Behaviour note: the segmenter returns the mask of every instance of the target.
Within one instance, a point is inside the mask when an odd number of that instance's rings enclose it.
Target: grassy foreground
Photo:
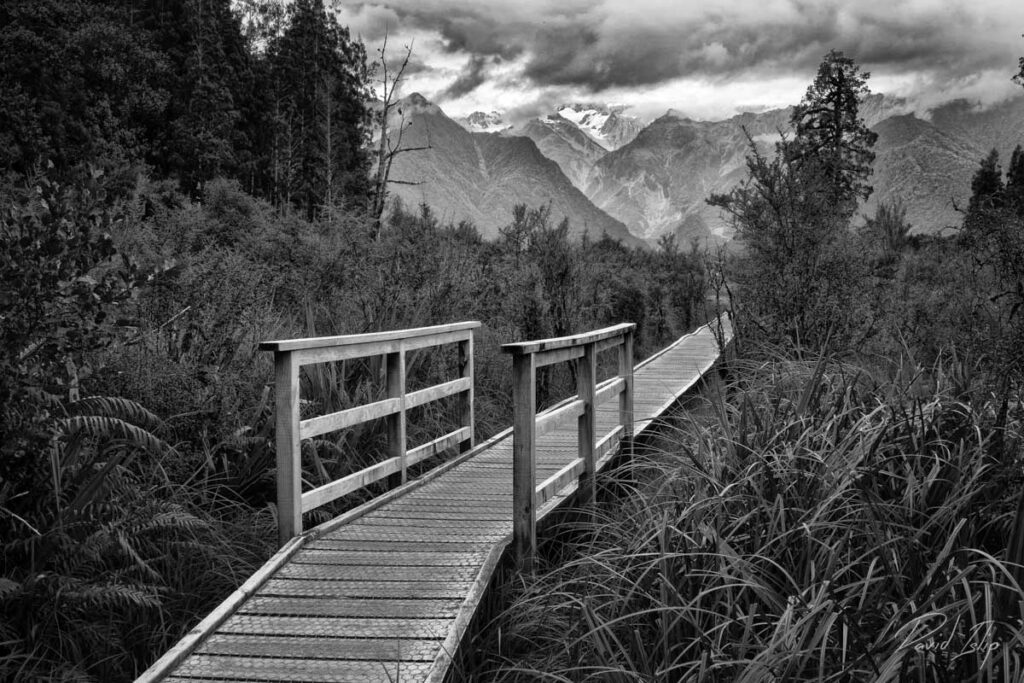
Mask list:
[[[1007,403],[995,405],[961,362],[927,371],[901,369],[880,377],[841,364],[776,362],[741,368],[726,398],[714,395],[704,418],[690,418],[673,434],[674,446],[640,458],[622,477],[631,494],[608,504],[569,543],[548,552],[549,566],[517,589],[512,605],[484,630],[480,646],[493,654],[465,676],[468,680],[537,681],[1007,681],[1024,679],[1024,592],[1021,588],[1021,408]]]

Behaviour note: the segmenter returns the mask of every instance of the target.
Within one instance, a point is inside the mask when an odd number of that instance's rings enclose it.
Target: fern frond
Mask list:
[[[160,427],[164,424],[160,418],[137,402],[120,397],[90,396],[68,404],[68,413],[73,416],[97,416],[117,418],[151,431]]]
[[[108,585],[86,584],[63,591],[60,597],[71,603],[76,603],[82,606],[104,611],[128,608],[147,609],[158,609],[161,605],[160,597],[155,590],[147,586],[106,584]]]
[[[268,446],[268,440],[263,437],[253,436],[233,435],[224,441],[224,445],[235,448],[239,450],[247,450]]]
[[[135,568],[139,570],[145,576],[149,579],[155,581],[160,581],[161,577],[159,573],[152,568],[129,541],[128,537],[123,533],[118,533],[117,536],[118,545],[122,551],[132,562]]]
[[[210,526],[209,522],[198,517],[180,508],[176,507],[155,515],[139,528],[139,532],[152,531],[161,531],[173,529],[178,530],[207,530]]]
[[[108,525],[104,525],[88,536],[79,544],[76,553],[84,559],[97,562],[102,558],[103,554],[110,546],[113,539]]]
[[[4,600],[19,592],[22,588],[22,584],[5,577],[0,577],[0,600]]]
[[[145,429],[119,418],[96,415],[74,416],[58,420],[58,426],[64,434],[73,436],[83,434],[95,438],[104,439],[121,440],[132,446],[157,454],[167,453],[176,454],[174,447]]]
[[[345,453],[339,445],[330,439],[318,438],[313,438],[309,443],[318,451],[322,449],[338,458],[340,461],[344,459]]]

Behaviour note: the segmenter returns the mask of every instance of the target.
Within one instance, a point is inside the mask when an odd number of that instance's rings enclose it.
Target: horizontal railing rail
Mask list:
[[[385,478],[390,478],[397,483],[405,483],[409,467],[457,445],[463,453],[472,448],[474,441],[474,387],[473,352],[474,332],[481,324],[471,321],[438,326],[364,334],[261,342],[259,349],[274,353],[275,365],[277,493],[279,540],[282,545],[290,538],[303,532],[302,514]],[[387,397],[378,401],[315,417],[301,419],[300,368],[304,366],[374,356],[384,356]],[[301,440],[382,418],[387,420],[388,458],[380,462],[306,492],[302,492],[301,461]],[[411,392],[406,391],[406,352],[457,343],[459,375],[456,379]],[[416,448],[408,449],[406,415],[408,410],[450,396],[459,396],[460,427]]]
[[[593,500],[596,494],[596,473],[598,460],[618,446],[630,443],[633,426],[633,347],[635,324],[625,323],[572,336],[502,345],[503,351],[513,356],[513,549],[520,567],[531,571],[536,553],[536,520],[537,508],[575,480],[581,501]],[[538,438],[573,419],[577,420],[578,456],[540,484],[536,483],[536,447]],[[539,414],[536,409],[536,370],[541,367],[570,360],[576,363],[577,395]],[[619,400],[619,425],[596,441],[596,407],[616,398]],[[597,382],[597,353],[610,348],[618,348],[618,374],[602,383]]]

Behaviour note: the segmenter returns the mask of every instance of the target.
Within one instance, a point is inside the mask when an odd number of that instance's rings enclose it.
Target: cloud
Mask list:
[[[439,101],[461,97],[471,92],[484,83],[487,79],[486,69],[489,59],[481,55],[473,54],[470,59],[465,69],[454,82],[438,97]]]
[[[382,40],[386,34],[395,32],[401,24],[401,19],[395,11],[385,6],[369,4],[358,4],[347,8],[341,13],[341,17],[353,37],[361,38],[366,42],[376,42]]]
[[[473,92],[492,76],[491,58],[520,65],[520,86],[604,95],[625,90],[636,92],[683,80],[711,85],[798,77],[809,83],[820,60],[829,49],[839,49],[876,75],[893,80],[912,73],[938,92],[959,88],[981,73],[1005,71],[1007,80],[1017,69],[1017,57],[1024,52],[1024,4],[1017,0],[722,0],[683,3],[679,0],[517,0],[390,0],[378,3],[341,2],[365,24],[379,25],[382,18],[395,16],[404,30],[424,31],[437,36],[436,51],[462,57],[465,67],[449,82],[445,97],[454,98]]]

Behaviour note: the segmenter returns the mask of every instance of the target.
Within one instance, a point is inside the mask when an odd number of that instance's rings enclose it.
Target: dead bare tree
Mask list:
[[[405,130],[413,123],[406,118],[399,104],[397,94],[405,71],[412,55],[412,44],[405,46],[405,55],[400,65],[394,71],[390,71],[386,57],[388,35],[386,31],[382,46],[378,49],[381,73],[381,104],[376,119],[379,130],[379,141],[376,156],[376,169],[374,175],[373,200],[371,207],[371,217],[374,222],[375,239],[379,240],[382,228],[382,218],[386,205],[388,184],[418,185],[420,182],[391,179],[390,175],[393,162],[399,154],[430,149],[430,145],[411,147],[402,147],[402,140]],[[392,132],[391,119],[396,110],[398,117]]]

